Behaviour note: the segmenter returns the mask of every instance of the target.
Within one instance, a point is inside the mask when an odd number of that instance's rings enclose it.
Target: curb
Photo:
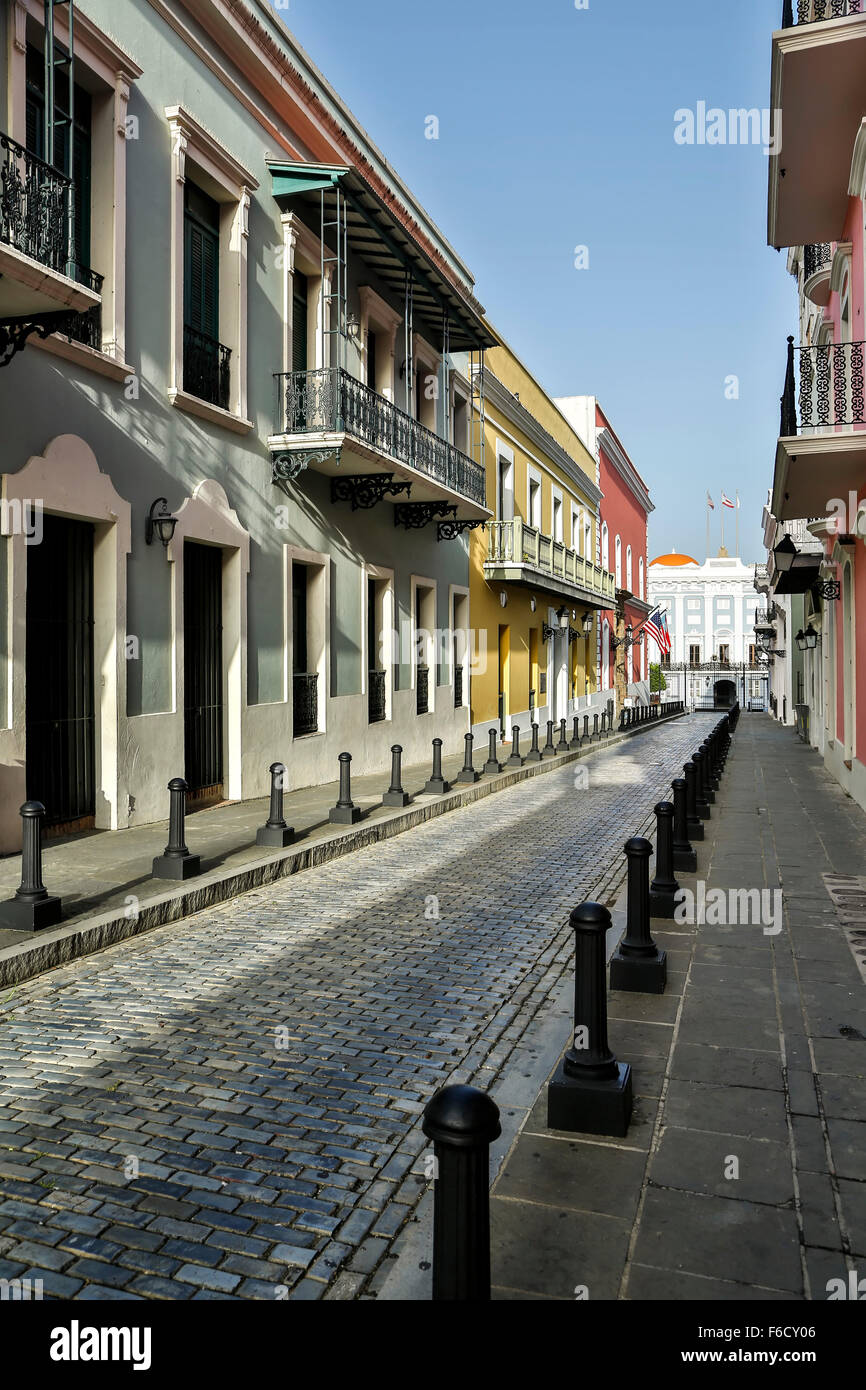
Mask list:
[[[300,846],[261,858],[239,868],[203,875],[190,885],[149,900],[135,911],[119,908],[69,924],[42,931],[31,939],[0,949],[0,988],[17,985],[48,971],[103,950],[118,943],[224,903],[233,898],[395,836],[442,815],[551,770],[585,758],[687,716],[688,711],[626,731],[613,733],[605,739],[532,765],[484,778],[481,783],[418,802],[405,810],[333,835],[306,847]]]

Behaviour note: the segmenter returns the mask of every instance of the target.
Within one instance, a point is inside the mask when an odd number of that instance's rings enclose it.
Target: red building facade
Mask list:
[[[558,404],[597,460],[597,482],[601,490],[598,564],[616,575],[617,607],[601,614],[598,644],[598,666],[602,689],[616,692],[617,704],[644,693],[634,688],[649,680],[649,662],[659,660],[659,652],[643,633],[633,645],[627,645],[629,627],[636,635],[652,609],[647,600],[648,551],[647,546],[648,516],[655,509],[646,486],[595,396],[563,398]]]

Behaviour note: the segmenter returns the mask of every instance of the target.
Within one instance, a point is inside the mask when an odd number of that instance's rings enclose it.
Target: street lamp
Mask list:
[[[801,628],[797,633],[795,638],[799,651],[805,651],[807,644],[805,634]]]
[[[783,573],[791,570],[798,552],[794,543],[789,534],[786,533],[784,539],[774,548],[773,553],[776,568]]]
[[[818,633],[809,622],[804,634],[805,644],[805,648],[809,650],[816,650],[818,639]]]
[[[166,550],[171,542],[178,520],[169,513],[166,498],[162,497],[155,500],[151,506],[146,521],[146,532],[145,536],[146,544],[150,546],[156,534]]]

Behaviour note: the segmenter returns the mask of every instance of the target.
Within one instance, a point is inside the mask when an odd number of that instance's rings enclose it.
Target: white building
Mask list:
[[[709,700],[723,707],[737,698],[743,707],[766,707],[768,671],[758,654],[754,630],[756,611],[762,602],[755,588],[755,569],[723,550],[702,564],[690,556],[674,552],[651,560],[648,572],[648,598],[664,612],[671,637],[671,652],[662,661],[669,699],[684,699],[693,704]]]

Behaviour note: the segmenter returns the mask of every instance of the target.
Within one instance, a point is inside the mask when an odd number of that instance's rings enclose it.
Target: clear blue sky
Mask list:
[[[796,331],[796,288],[785,269],[785,255],[766,246],[767,159],[760,145],[677,145],[674,114],[679,108],[765,108],[769,101],[771,33],[781,22],[782,0],[589,0],[589,10],[576,11],[573,0],[363,0],[291,0],[283,19],[469,265],[488,315],[551,395],[596,393],[649,487],[657,508],[650,522],[650,555],[676,548],[702,559],[706,548],[706,490],[714,494],[712,553],[719,545],[720,489],[741,494],[740,551],[747,563],[762,557],[760,518],[772,474],[787,334]],[[589,247],[589,270],[574,270],[574,247]],[[425,117],[439,117],[439,141],[425,139]],[[725,399],[726,377],[739,378],[739,399]],[[733,550],[733,512],[726,512],[726,541]]]

